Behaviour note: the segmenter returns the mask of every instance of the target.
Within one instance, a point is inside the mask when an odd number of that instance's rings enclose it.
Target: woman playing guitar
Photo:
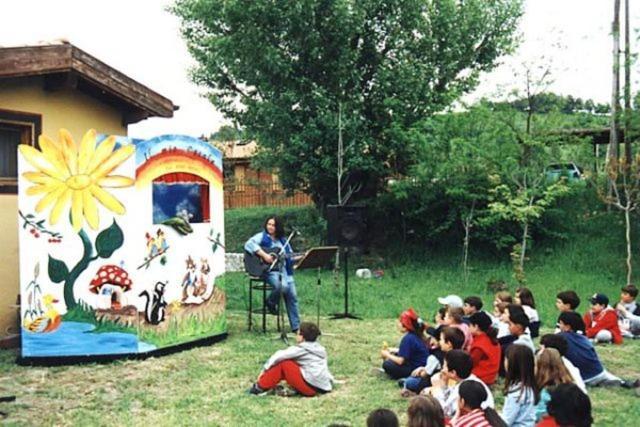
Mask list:
[[[275,254],[279,254],[284,246],[284,255],[280,258],[285,260],[284,265],[276,263],[275,267],[265,273],[265,281],[274,287],[266,302],[269,313],[276,314],[281,290],[284,298],[291,328],[294,333],[298,331],[300,323],[296,290],[293,275],[293,264],[302,256],[292,256],[292,248],[285,238],[284,226],[281,220],[275,216],[269,216],[265,222],[263,231],[256,234],[247,241],[244,247],[245,251],[258,257],[267,265],[272,265],[276,260]]]

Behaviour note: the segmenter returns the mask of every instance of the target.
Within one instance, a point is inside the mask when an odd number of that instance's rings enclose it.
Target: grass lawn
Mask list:
[[[474,256],[469,280],[464,283],[459,267],[459,254],[427,254],[414,255],[412,262],[394,265],[395,278],[388,267],[382,279],[362,280],[351,278],[351,311],[364,317],[363,321],[326,319],[327,313],[343,311],[343,288],[333,286],[331,273],[323,273],[321,308],[322,341],[329,351],[331,371],[340,382],[333,393],[313,399],[247,396],[245,392],[270,354],[284,346],[274,333],[246,332],[246,283],[243,274],[228,274],[225,278],[228,300],[228,339],[211,347],[199,348],[166,357],[141,361],[123,361],[110,364],[45,368],[19,367],[14,364],[15,352],[0,351],[0,395],[17,395],[16,403],[0,403],[0,410],[9,414],[2,422],[18,425],[174,425],[295,425],[324,426],[334,423],[364,426],[367,413],[378,407],[387,407],[396,411],[405,424],[407,401],[399,397],[399,390],[394,382],[369,376],[370,367],[380,365],[379,350],[384,340],[393,345],[401,339],[395,328],[395,317],[406,307],[412,306],[430,320],[437,306],[436,298],[453,292],[463,296],[478,294],[488,303],[492,294],[485,289],[488,280],[501,279],[511,282],[510,264]],[[583,299],[580,311],[587,309],[586,297],[597,291],[607,293],[614,302],[624,279],[624,252],[621,244],[594,231],[550,248],[537,248],[528,267],[528,281],[537,301],[544,328],[552,328],[557,314],[554,307],[555,295],[560,290],[575,289]],[[637,425],[640,401],[631,390],[593,388],[590,392],[596,425]],[[598,351],[608,370],[625,378],[640,378],[639,350],[640,340],[628,341],[621,346],[600,346]],[[303,319],[316,320],[316,279],[314,274],[302,273],[296,278]],[[499,406],[503,401],[501,390],[494,391]],[[275,318],[269,318],[271,330],[275,330]],[[353,269],[362,265],[354,260]]]

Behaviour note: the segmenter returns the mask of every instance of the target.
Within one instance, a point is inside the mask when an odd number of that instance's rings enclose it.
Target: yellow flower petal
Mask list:
[[[71,219],[73,228],[75,232],[79,232],[83,225],[83,197],[82,195],[83,191],[75,190],[77,191],[73,191],[72,199],[71,212]]]
[[[35,209],[37,213],[41,212],[45,209],[61,196],[66,189],[65,185],[60,187],[46,195],[37,203]]]
[[[58,223],[61,214],[63,213],[64,209],[69,202],[71,198],[73,192],[74,191],[66,187],[65,190],[62,194],[57,200],[52,210],[51,209],[50,217],[49,221],[52,226]]]
[[[84,174],[95,152],[96,138],[96,131],[92,129],[87,131],[83,137],[80,146],[79,154],[78,159],[78,170],[80,174]]]
[[[135,182],[135,180],[129,177],[117,175],[111,175],[99,179],[98,183],[101,187],[114,188],[121,188],[128,187],[132,186]]]
[[[86,191],[82,191],[83,201],[83,207],[84,215],[91,228],[95,230],[99,230],[99,220],[98,209],[94,199],[93,198],[91,191],[84,190]]]
[[[69,175],[68,173],[69,169],[65,161],[62,151],[62,147],[57,143],[52,140],[45,135],[40,135],[38,141],[41,150],[43,154],[47,159],[55,168],[68,177]]]
[[[35,184],[43,184],[47,185],[55,183],[62,183],[62,181],[58,180],[47,175],[41,172],[24,172],[22,175],[25,179]]]
[[[57,180],[56,183],[48,185],[41,185],[41,184],[28,187],[26,190],[26,194],[30,196],[41,194],[48,193],[55,190],[61,186],[65,186]]]
[[[85,171],[86,174],[91,174],[93,170],[106,160],[112,153],[115,146],[116,141],[114,136],[110,136],[102,142],[98,146],[93,155]]]
[[[70,133],[65,129],[59,129],[59,138],[62,148],[62,153],[71,175],[76,175],[78,172],[78,151],[75,143]]]
[[[105,176],[117,167],[128,159],[135,151],[135,146],[131,145],[128,145],[121,148],[116,151],[105,161],[101,164],[91,173],[91,177],[96,180]]]
[[[32,146],[21,144],[19,146],[19,150],[27,162],[40,171],[54,178],[61,180],[65,180],[68,176],[68,174],[55,168],[47,158],[39,151]]]
[[[109,193],[101,188],[97,185],[92,185],[90,188],[91,192],[96,199],[103,205],[108,209],[113,212],[121,215],[126,212],[124,205],[120,202],[113,196]]]

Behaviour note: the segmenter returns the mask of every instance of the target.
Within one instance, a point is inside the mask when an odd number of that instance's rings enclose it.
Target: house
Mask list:
[[[3,296],[0,306],[0,339],[10,333],[18,333],[15,303],[19,293],[18,246],[17,145],[23,143],[38,147],[38,136],[44,134],[56,139],[60,128],[67,129],[76,141],[80,141],[87,130],[93,128],[100,134],[127,136],[127,126],[150,117],[161,117],[170,118],[178,107],[170,100],[120,72],[68,42],[59,42],[42,45],[0,48],[0,222],[2,229],[0,236],[0,292]]]
[[[225,195],[225,209],[258,206],[295,206],[312,204],[311,198],[306,194],[300,191],[296,191],[291,195],[286,194],[281,185],[277,173],[257,169],[250,163],[253,157],[257,152],[259,144],[255,141],[244,142],[238,141],[226,141],[220,147],[223,152],[225,177],[224,191]]]

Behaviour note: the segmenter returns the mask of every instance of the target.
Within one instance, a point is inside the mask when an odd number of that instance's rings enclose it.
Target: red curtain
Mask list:
[[[201,211],[203,222],[210,222],[210,202],[209,187],[209,183],[200,183],[200,195]]]

